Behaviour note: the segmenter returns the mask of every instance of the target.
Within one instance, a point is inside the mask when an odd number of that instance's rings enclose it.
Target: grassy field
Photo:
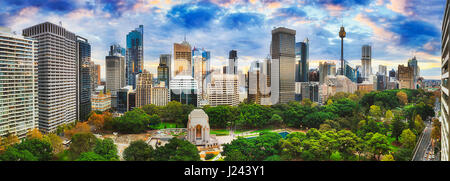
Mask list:
[[[151,125],[150,128],[155,129],[173,128],[181,128],[185,127],[182,125],[178,125],[175,123],[168,123],[164,122],[162,123],[161,123],[157,125]]]
[[[224,136],[229,135],[229,131],[224,129],[221,129],[217,130],[212,130],[211,129],[210,134],[215,134],[217,136]]]

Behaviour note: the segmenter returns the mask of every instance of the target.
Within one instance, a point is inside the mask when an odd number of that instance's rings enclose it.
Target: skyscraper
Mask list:
[[[198,104],[198,84],[196,80],[191,77],[193,76],[183,76],[179,75],[170,80],[170,91],[169,95],[170,97],[170,101],[177,101],[183,104],[189,104],[194,105],[196,108]]]
[[[379,69],[378,72],[380,75],[384,75],[387,76],[387,67],[384,65],[379,65]]]
[[[96,64],[92,61],[90,63],[90,72],[91,80],[91,92],[95,92],[95,90],[101,83],[101,78],[100,80],[101,74],[101,69],[100,65]]]
[[[212,76],[212,81],[208,86],[208,102],[211,106],[224,105],[237,106],[239,103],[239,97],[238,80],[238,76],[233,74],[215,74],[213,75]]]
[[[87,120],[88,116],[91,111],[91,95],[92,91],[91,76],[96,76],[91,74],[92,73],[91,68],[95,68],[91,66],[91,47],[87,39],[83,38],[84,37],[77,36],[76,46],[77,50],[77,59],[78,73],[77,80],[78,84],[77,90],[78,108],[77,110],[78,120],[83,121]]]
[[[143,46],[143,25],[139,25],[139,27],[127,34],[126,39],[126,43],[127,43],[126,47],[127,79],[127,85],[131,85],[135,90],[136,84],[136,76],[143,71],[144,56],[143,51],[144,53]]]
[[[449,78],[449,72],[450,64],[449,65],[450,50],[450,0],[447,0],[447,2],[445,10],[445,14],[443,19],[442,30],[442,41],[441,39],[442,45],[441,51],[442,56],[441,63],[442,68],[441,71],[441,115],[440,119],[441,123],[441,161],[449,161],[450,155],[450,144],[449,139],[450,141],[449,115],[449,111],[450,111],[448,106],[450,101],[449,95],[449,91],[450,85],[448,82]]]
[[[168,88],[169,84],[170,77],[170,73],[171,69],[170,70],[171,64],[171,54],[161,54],[160,57],[160,62],[157,69],[158,73],[157,76],[159,84],[161,82],[165,82],[165,87]]]
[[[62,27],[48,22],[46,22],[24,29],[23,35],[37,40],[38,54],[37,58],[38,64],[38,82],[39,128],[43,133],[55,132],[57,127],[60,125],[74,122],[77,118],[77,71],[78,67],[76,61],[76,35]]]
[[[238,60],[237,51],[235,50],[231,50],[229,53],[229,58],[228,67],[227,67],[228,69],[226,73],[229,74],[233,74],[233,75],[237,74],[238,66]]]
[[[152,74],[144,70],[144,72],[138,75],[136,90],[136,106],[139,107],[149,104],[151,104],[151,91],[153,82],[153,78]]]
[[[189,43],[185,40],[180,44],[176,43],[174,43],[174,62],[173,77],[175,77],[178,75],[188,76],[192,76],[192,67],[191,69],[192,63],[192,58],[191,47]]]
[[[0,69],[1,73],[0,90],[0,136],[5,136],[8,134],[12,134],[16,135],[20,138],[24,138],[28,130],[38,127],[38,105],[37,70],[35,57],[36,51],[36,42],[29,38],[12,34],[9,29],[0,27],[0,54]]]
[[[296,82],[308,82],[309,62],[309,40],[306,38],[304,42],[297,42],[295,45],[296,67]]]
[[[208,100],[207,99],[207,86],[210,82],[210,77],[208,76],[210,73],[210,52],[203,49],[193,47],[195,48],[192,51],[193,56],[192,58],[193,62],[192,71],[192,75],[197,82],[198,84],[198,94],[200,95],[200,99],[204,101]]]
[[[270,88],[268,85],[268,77],[270,76],[268,73],[268,67],[267,60],[263,61],[256,61],[252,62],[250,68],[248,72],[248,79],[247,98],[249,102],[252,102],[257,104],[266,105],[270,105]]]
[[[417,89],[418,85],[418,79],[420,75],[420,69],[418,65],[418,62],[415,56],[412,59],[408,60],[408,66],[411,67],[412,67],[413,71],[413,75],[414,87],[411,89]]]
[[[110,45],[110,51],[108,56],[106,56],[106,90],[112,91],[111,92],[112,97],[115,97],[118,90],[126,85],[126,68],[125,57],[121,56],[124,54],[118,52],[121,52],[119,47],[119,46],[112,45],[111,47]]]
[[[271,94],[272,104],[282,103],[286,103],[295,100],[295,37],[296,31],[288,28],[280,27],[272,30],[272,41],[271,50],[272,54],[271,73]]]
[[[372,74],[371,59],[371,46],[369,45],[365,45],[363,46],[362,47],[362,59],[361,57],[362,73],[361,71],[363,79],[367,81]]]

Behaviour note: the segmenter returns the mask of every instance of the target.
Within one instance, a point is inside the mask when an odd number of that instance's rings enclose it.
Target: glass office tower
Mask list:
[[[91,111],[91,94],[92,90],[91,85],[91,71],[91,65],[90,61],[91,57],[91,47],[87,39],[83,38],[84,37],[77,36],[77,52],[78,74],[78,86],[77,91],[78,89],[77,95],[78,101],[78,120],[83,121],[87,120],[88,115]]]
[[[143,25],[139,25],[139,27],[127,34],[126,40],[127,46],[126,44],[127,51],[126,51],[127,75],[127,85],[131,85],[135,90],[136,84],[136,75],[142,72],[143,70],[143,63],[144,59],[143,48]]]

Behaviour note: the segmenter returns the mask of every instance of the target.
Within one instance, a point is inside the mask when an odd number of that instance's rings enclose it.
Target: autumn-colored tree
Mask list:
[[[415,118],[414,124],[415,126],[416,131],[419,133],[420,133],[424,130],[425,126],[426,126],[424,122],[419,114],[417,114]]]
[[[376,121],[379,121],[382,115],[382,112],[380,107],[376,105],[372,105],[371,107],[370,105],[370,111],[369,111],[371,116],[374,118],[375,118]]]
[[[98,129],[102,129],[104,125],[104,116],[102,114],[98,114],[94,112],[93,111],[91,115],[88,119],[88,122],[89,124],[94,126]]]
[[[41,140],[43,139],[43,134],[37,129],[39,128],[33,128],[35,129],[30,129],[27,134],[27,139],[33,139],[33,138]]]
[[[63,151],[64,147],[63,146],[63,140],[57,135],[53,133],[50,133],[50,134],[43,136],[43,140],[44,140],[51,144],[54,153],[58,153],[62,151]]]
[[[406,93],[402,91],[400,91],[396,94],[398,99],[402,105],[406,105],[408,102],[408,98]]]
[[[330,98],[329,100],[328,98],[327,105],[329,105],[333,104],[333,102]]]
[[[389,154],[388,155],[384,155],[382,159],[380,160],[383,161],[395,161],[393,155]]]
[[[391,110],[387,110],[385,114],[385,118],[384,121],[388,123],[389,124],[390,124],[394,116],[393,115],[392,111]]]
[[[78,122],[74,128],[68,129],[64,131],[64,135],[65,137],[70,139],[74,134],[79,133],[90,133],[90,129],[91,129],[87,122]]]
[[[441,136],[441,124],[437,118],[433,118],[432,121],[433,123],[432,124],[433,126],[431,134],[431,138],[435,140],[440,140]]]

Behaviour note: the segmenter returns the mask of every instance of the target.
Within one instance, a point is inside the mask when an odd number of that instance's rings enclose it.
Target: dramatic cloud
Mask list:
[[[296,43],[308,38],[310,42],[310,50],[311,68],[315,68],[320,60],[335,61],[340,58],[340,39],[338,35],[340,26],[344,24],[348,35],[344,40],[344,57],[353,67],[361,63],[361,45],[372,44],[373,69],[380,64],[387,65],[389,70],[407,62],[412,56],[417,56],[424,78],[433,78],[439,76],[441,26],[445,3],[441,0],[278,0],[1,0],[0,26],[10,27],[13,31],[20,32],[25,28],[47,21],[57,24],[61,22],[66,29],[88,39],[92,47],[92,59],[102,66],[102,77],[105,77],[104,60],[111,43],[118,43],[124,46],[126,34],[140,25],[144,24],[144,51],[145,67],[155,74],[160,54],[173,53],[173,43],[181,42],[185,35],[188,42],[193,46],[211,51],[212,66],[217,68],[225,65],[228,52],[233,49],[238,50],[239,62],[239,70],[246,71],[251,61],[260,60],[267,57],[270,52],[271,31],[273,27],[286,27],[296,30]]]

